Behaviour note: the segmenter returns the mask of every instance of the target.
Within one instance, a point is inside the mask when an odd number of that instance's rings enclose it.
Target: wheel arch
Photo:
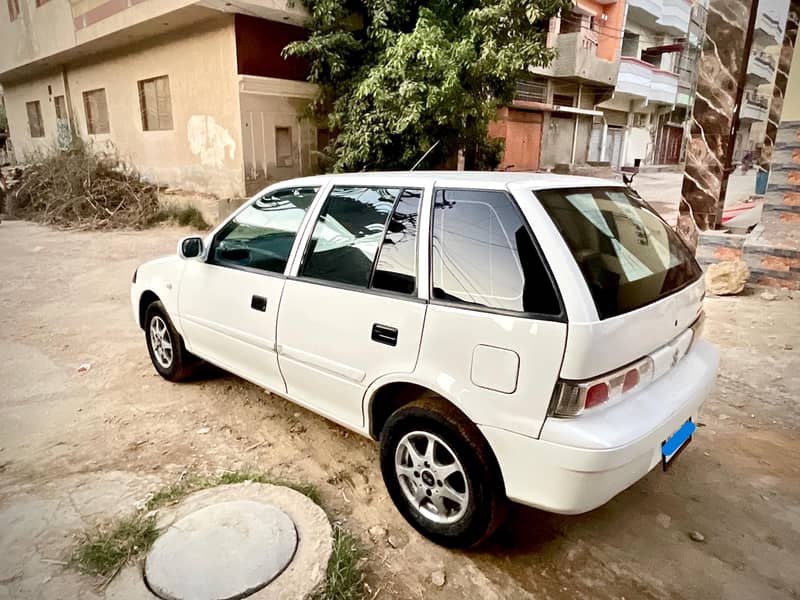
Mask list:
[[[144,330],[146,313],[147,309],[153,302],[160,301],[159,296],[153,291],[148,289],[141,294],[138,307],[138,317],[140,328]]]

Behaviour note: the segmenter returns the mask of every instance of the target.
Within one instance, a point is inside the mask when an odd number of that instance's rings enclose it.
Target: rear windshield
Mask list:
[[[595,302],[600,318],[604,319],[635,310],[681,289],[699,278],[702,272],[693,256],[675,232],[647,205],[628,189],[616,187],[546,190],[535,193],[566,241],[585,278]]]

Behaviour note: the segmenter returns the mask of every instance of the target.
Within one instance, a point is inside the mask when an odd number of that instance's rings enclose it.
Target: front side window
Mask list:
[[[314,229],[301,272],[301,276],[367,288],[370,282],[376,255],[381,244],[389,217],[402,190],[395,188],[378,188],[335,186],[328,197]]]
[[[434,204],[432,239],[432,299],[499,310],[558,316],[561,312],[558,298],[546,268],[518,209],[508,195],[502,191],[445,189],[436,191]]]
[[[209,261],[222,266],[241,267],[282,274],[286,268],[293,244],[304,217],[319,189],[314,187],[301,187],[281,190],[265,195],[243,210],[224,226],[216,236],[212,248]]]
[[[627,188],[612,187],[604,188],[560,189],[534,192],[557,227],[583,273],[601,319],[612,317],[643,307],[686,286],[700,277],[701,270],[691,253],[672,229],[649,207]]]

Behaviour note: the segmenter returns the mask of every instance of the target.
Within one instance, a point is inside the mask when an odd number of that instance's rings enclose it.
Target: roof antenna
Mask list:
[[[441,140],[437,140],[425,153],[414,165],[414,166],[409,170],[413,172],[424,160],[439,144]]]

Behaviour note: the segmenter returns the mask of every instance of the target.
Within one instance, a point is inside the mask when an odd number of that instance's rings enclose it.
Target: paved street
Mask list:
[[[668,473],[656,471],[597,511],[577,517],[556,516],[520,507],[487,547],[475,552],[454,552],[432,545],[407,526],[389,501],[380,478],[376,445],[233,376],[214,371],[191,383],[171,384],[156,376],[146,352],[142,333],[133,323],[127,295],[131,273],[141,261],[173,250],[184,229],[160,228],[142,232],[100,233],[60,232],[22,222],[0,223],[0,532],[0,598],[103,598],[98,582],[63,568],[76,533],[99,520],[129,511],[149,493],[187,473],[215,474],[225,470],[252,468],[319,487],[328,513],[362,539],[367,550],[368,598],[569,598],[590,599],[797,598],[800,594],[800,442],[797,433],[800,422],[800,299],[779,291],[774,302],[759,298],[760,290],[738,298],[708,298],[707,337],[722,348],[722,365],[716,392],[706,406],[696,438]],[[393,544],[367,534],[375,524],[387,530]],[[440,588],[431,582],[431,573],[443,568],[447,582]],[[704,542],[691,541],[690,531],[703,534]],[[82,362],[92,364],[88,373],[77,373]]]

